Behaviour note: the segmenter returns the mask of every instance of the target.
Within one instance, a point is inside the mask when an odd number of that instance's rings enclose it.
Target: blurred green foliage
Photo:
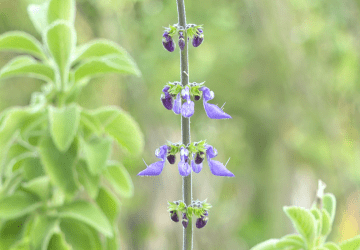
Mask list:
[[[333,230],[328,239],[338,242],[359,234],[360,218],[359,214],[360,150],[359,82],[360,0],[274,0],[204,1],[186,0],[187,23],[204,24],[205,42],[198,48],[189,49],[190,81],[203,82],[215,93],[214,103],[221,105],[226,102],[224,110],[234,118],[229,121],[208,122],[201,103],[197,103],[191,122],[193,141],[205,139],[219,150],[219,161],[225,162],[231,156],[228,167],[237,177],[225,180],[211,175],[206,165],[201,173],[193,176],[194,199],[207,199],[213,205],[207,227],[195,231],[194,249],[247,249],[269,238],[278,238],[293,231],[281,208],[285,205],[297,205],[309,208],[315,196],[316,181],[319,177],[328,184],[328,191],[334,193],[339,204]],[[170,53],[163,49],[161,42],[163,27],[177,22],[176,0],[113,0],[109,1],[83,0],[77,2],[76,29],[78,33],[78,43],[84,43],[95,37],[107,38],[121,44],[135,59],[143,75],[142,79],[114,75],[92,80],[80,97],[82,107],[93,108],[110,104],[119,105],[132,114],[140,124],[146,139],[144,161],[153,162],[154,150],[168,140],[175,142],[181,140],[180,117],[164,109],[160,101],[161,89],[166,82],[179,80],[179,50]],[[180,226],[175,228],[166,211],[166,200],[178,200],[181,195],[181,180],[176,167],[166,165],[161,176],[154,178],[134,177],[145,166],[141,160],[128,158],[125,165],[133,178],[135,189],[134,198],[124,202],[120,219],[121,243],[124,249],[180,249],[182,233]],[[25,14],[28,3],[41,2],[40,0],[0,0],[0,33],[11,30],[23,30],[38,37]],[[21,78],[0,81],[0,108],[29,104],[30,93],[41,88],[38,81]],[[9,53],[0,57],[1,67],[14,55]],[[117,151],[117,157],[122,158],[121,152]]]

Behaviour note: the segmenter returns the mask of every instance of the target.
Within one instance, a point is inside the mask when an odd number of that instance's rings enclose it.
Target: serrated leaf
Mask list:
[[[75,77],[75,82],[78,82],[86,78],[91,78],[105,74],[111,73],[126,74],[132,74],[140,76],[140,72],[137,68],[135,64],[127,58],[123,56],[117,56],[106,57],[99,59],[93,59],[86,61],[78,66],[74,71]]]
[[[322,236],[326,236],[331,232],[332,226],[331,219],[329,214],[324,208],[322,211],[322,227],[321,234]]]
[[[61,218],[69,218],[77,220],[82,222],[94,228],[106,236],[111,237],[113,236],[112,228],[108,220],[101,210],[96,206],[88,202],[79,200],[72,203],[66,205],[62,207],[58,210],[57,216]]]
[[[122,149],[131,154],[136,156],[142,153],[144,146],[144,140],[143,135],[138,125],[134,119],[126,112],[122,110],[115,107],[106,107],[99,109],[95,110],[92,114],[97,120],[101,122],[101,125],[104,131],[113,138],[115,139]]]
[[[47,250],[72,250],[72,249],[67,243],[65,240],[65,236],[64,235],[62,232],[57,232],[53,234],[49,242]]]
[[[43,215],[37,215],[34,220],[33,222],[32,229],[30,233],[30,243],[32,247],[32,249],[38,250],[47,249],[48,244],[50,240],[51,236],[54,232],[59,222],[56,218],[50,218]]]
[[[56,146],[59,150],[63,152],[67,150],[73,141],[77,132],[80,119],[80,108],[76,105],[71,105],[60,108],[49,106],[48,113],[50,126],[50,130],[53,141]]]
[[[33,24],[37,31],[41,34],[43,30],[47,27],[47,17],[48,1],[43,2],[45,3],[39,5],[35,4],[30,4],[27,9],[28,14]]]
[[[76,10],[75,1],[76,0],[50,0],[49,3],[47,13],[47,23],[51,25],[54,21],[61,20],[68,21],[72,24],[74,23]]]
[[[279,250],[276,248],[276,244],[278,241],[278,239],[270,239],[257,245],[250,249],[253,250]]]
[[[68,83],[69,72],[70,66],[70,57],[73,52],[75,48],[76,42],[76,33],[73,26],[69,22],[61,20],[57,20],[45,31],[45,42],[50,53],[57,65],[61,78],[62,88],[66,90]]]
[[[0,51],[5,50],[9,50],[17,52],[26,53],[28,53],[40,59],[45,59],[46,57],[43,51],[42,46],[39,41],[38,41],[32,36],[24,32],[18,31],[12,31],[4,33],[0,37]]]
[[[329,214],[331,219],[331,223],[333,223],[335,215],[336,209],[336,199],[334,195],[330,193],[326,193],[323,197],[323,209],[325,209]]]
[[[91,174],[93,175],[97,175],[101,173],[106,166],[106,163],[111,153],[112,139],[108,138],[103,138],[96,137],[92,138],[88,141],[84,141],[83,144],[84,155]]]
[[[22,183],[22,186],[25,190],[30,192],[39,197],[40,199],[45,200],[49,197],[50,193],[50,180],[48,176],[42,176],[25,183]]]
[[[291,220],[295,228],[305,239],[307,243],[308,247],[312,247],[314,243],[314,241],[316,234],[316,222],[315,217],[312,215],[313,214],[304,208],[298,207],[284,207],[284,211]]]
[[[109,162],[106,169],[104,171],[104,175],[105,177],[110,183],[116,192],[120,195],[129,198],[127,197],[132,197],[134,192],[134,187],[130,175],[125,168],[120,162]]]
[[[91,228],[85,224],[80,222],[73,219],[62,219],[60,226],[62,232],[64,232],[65,238],[67,242],[71,245],[74,250],[101,250],[101,243],[98,234],[93,233]]]
[[[116,196],[109,190],[104,187],[100,187],[98,195],[96,199],[96,202],[100,208],[106,216],[112,225],[112,226],[116,226],[116,220],[119,214],[120,203]]]
[[[2,198],[0,200],[0,218],[2,219],[6,219],[6,220],[20,217],[29,213],[30,213],[38,208],[42,205],[40,201],[38,199],[31,195],[21,191],[18,191],[13,194]]]
[[[50,136],[46,136],[40,143],[39,147],[41,162],[52,183],[57,186],[70,197],[76,193],[77,189],[77,184],[75,180],[74,170],[74,166],[77,155],[77,141],[75,140],[68,150],[64,152],[60,152],[56,147],[53,142]]]
[[[324,248],[325,247],[329,250],[341,250],[339,246],[336,244],[332,242],[328,242],[324,244]]]
[[[79,181],[84,187],[87,192],[92,199],[96,199],[95,198],[98,194],[98,193],[99,187],[98,189],[100,177],[96,175],[95,176],[91,175],[89,171],[86,163],[84,160],[80,159],[77,163],[76,168],[78,175]]]
[[[0,249],[10,249],[11,246],[15,243],[21,239],[24,228],[20,226],[25,225],[26,217],[20,217],[22,218],[17,218],[13,220],[2,221],[4,222],[2,224],[1,222],[0,231]]]
[[[342,242],[339,245],[341,250],[360,250],[360,235],[356,236],[355,237]]]
[[[26,76],[35,78],[40,79],[46,81],[55,82],[55,74],[53,70],[50,66],[40,63],[28,56],[18,56],[9,62],[1,69],[0,74],[0,78],[6,78],[20,76]]]

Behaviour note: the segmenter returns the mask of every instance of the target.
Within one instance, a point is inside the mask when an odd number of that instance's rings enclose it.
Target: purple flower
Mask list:
[[[191,164],[192,169],[195,173],[199,173],[202,169],[202,162],[199,164],[196,163],[196,159],[195,161],[193,160],[192,159]]]
[[[178,93],[176,98],[174,102],[173,109],[172,109],[175,114],[180,114],[181,112],[181,100],[180,93]]]
[[[183,117],[187,118],[191,117],[194,113],[194,103],[195,102],[191,101],[190,96],[189,88],[187,85],[181,92],[182,98],[187,100],[185,101],[181,108],[181,112]]]
[[[165,165],[165,164],[167,153],[170,147],[166,145],[163,145],[155,151],[155,153],[156,157],[161,159],[162,160],[157,162],[150,164],[152,165],[147,166],[147,168],[139,173],[138,172],[138,176],[154,176],[159,175],[162,171]]]
[[[174,164],[176,159],[175,155],[169,155],[168,154],[167,159],[170,164]]]
[[[212,160],[211,159],[217,156],[217,150],[210,145],[207,145],[205,146],[206,150],[206,154],[208,163],[210,170],[213,175],[230,177],[234,177],[235,175],[226,168],[222,163],[218,161]]]
[[[192,41],[192,45],[195,47],[201,46],[199,45],[203,42],[204,38],[204,35],[201,33],[203,33],[202,29],[198,29],[197,32]]]
[[[202,228],[207,224],[208,220],[208,211],[205,211],[204,215],[197,219],[196,223],[196,227],[200,229],[201,228]]]
[[[203,154],[204,156],[204,153],[203,152],[199,152],[196,154],[195,163],[198,164],[202,163],[202,162],[204,158]]]
[[[178,163],[178,167],[180,175],[183,176],[187,176],[191,173],[191,169],[188,163],[188,156],[189,152],[187,148],[181,147],[180,152],[180,162]]]
[[[177,212],[175,211],[170,211],[171,220],[173,220],[175,222],[179,222],[179,218]]]
[[[179,46],[181,50],[183,50],[185,46],[185,40],[183,34],[183,33],[181,30],[179,33]]]
[[[203,103],[205,111],[208,117],[212,119],[227,119],[232,118],[231,116],[226,113],[220,108],[217,105],[213,104],[209,104],[208,101],[213,99],[214,97],[214,92],[212,91],[210,91],[210,89],[206,87],[201,87],[200,90],[201,91],[203,92]]]
[[[175,44],[172,38],[169,34],[168,31],[165,31],[163,35],[162,43],[163,43],[164,48],[170,52],[173,52],[175,49]]]
[[[189,220],[188,222],[188,219],[186,213],[183,213],[182,216],[182,224],[184,228],[187,228]]]
[[[172,96],[168,93],[169,88],[170,88],[169,86],[165,86],[162,91],[165,93],[163,95],[162,93],[161,100],[163,104],[166,109],[171,110],[173,107],[173,100]]]

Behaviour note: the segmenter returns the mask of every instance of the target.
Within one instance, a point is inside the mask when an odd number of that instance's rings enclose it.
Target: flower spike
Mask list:
[[[228,119],[232,118],[231,116],[226,113],[220,108],[217,105],[213,104],[209,104],[208,101],[213,99],[214,97],[214,92],[212,91],[210,91],[210,89],[206,87],[201,87],[200,90],[201,91],[203,92],[203,103],[205,111],[208,117],[212,119]]]

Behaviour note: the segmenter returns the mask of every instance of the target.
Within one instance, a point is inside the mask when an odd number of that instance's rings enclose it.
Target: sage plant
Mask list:
[[[27,76],[43,80],[44,84],[39,92],[32,93],[30,105],[23,107],[11,107],[0,113],[0,250],[41,249],[57,249],[61,250],[80,249],[96,249],[119,250],[119,232],[117,225],[120,205],[118,196],[129,197],[133,196],[133,184],[129,174],[120,161],[111,160],[112,146],[115,141],[127,153],[134,156],[142,153],[144,141],[138,125],[128,113],[117,107],[102,107],[92,110],[81,107],[76,101],[78,96],[93,77],[109,73],[140,75],[138,68],[125,50],[116,43],[103,39],[94,40],[84,45],[76,46],[77,36],[74,25],[76,8],[74,0],[48,0],[43,5],[29,5],[28,10],[31,21],[41,36],[42,43],[29,34],[19,31],[12,31],[0,35],[0,51],[7,50],[28,54],[15,57],[0,70],[0,79],[19,76]]]
[[[163,105],[167,110],[171,110],[177,115],[181,115],[182,143],[175,143],[169,142],[159,147],[155,152],[155,156],[161,160],[151,164],[137,175],[142,176],[156,176],[161,174],[167,160],[168,164],[175,164],[176,154],[180,154],[180,160],[178,164],[178,170],[183,182],[182,188],[183,192],[182,200],[170,202],[168,209],[172,221],[177,222],[181,220],[183,228],[183,249],[192,249],[193,241],[193,225],[192,220],[195,215],[196,219],[196,227],[200,229],[207,225],[211,205],[205,201],[193,200],[192,195],[192,172],[199,173],[203,167],[203,161],[205,158],[212,174],[219,176],[234,177],[233,173],[229,171],[223,163],[212,159],[218,155],[218,151],[204,140],[196,142],[191,142],[190,137],[190,119],[194,114],[194,107],[196,102],[203,98],[203,104],[205,112],[210,119],[228,119],[232,117],[215,104],[207,103],[215,97],[214,92],[204,85],[204,83],[189,82],[188,47],[188,41],[196,48],[200,46],[204,40],[204,33],[202,25],[191,24],[187,24],[186,20],[184,0],[177,0],[178,18],[178,23],[165,28],[162,38],[162,42],[165,49],[170,52],[175,51],[177,41],[180,52],[180,82],[176,81],[166,84],[162,90],[161,101]]]

